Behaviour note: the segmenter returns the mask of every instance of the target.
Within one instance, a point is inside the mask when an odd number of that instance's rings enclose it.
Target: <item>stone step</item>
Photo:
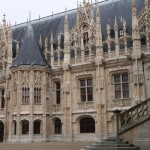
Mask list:
[[[128,144],[128,142],[127,141],[123,141],[119,140],[121,141],[108,141],[96,142],[96,144],[117,144],[115,143],[120,144]]]
[[[139,150],[139,148],[137,147],[96,147],[86,146],[86,148],[85,146],[83,150]]]
[[[133,147],[135,145],[131,144],[98,144],[95,143],[90,145],[92,147]]]
[[[97,142],[92,144],[89,146],[85,146],[84,149],[81,150],[139,150],[139,147],[136,147],[132,144],[128,144],[128,142],[126,141],[121,140],[123,139],[115,138],[110,138],[106,139],[101,141],[102,142]]]

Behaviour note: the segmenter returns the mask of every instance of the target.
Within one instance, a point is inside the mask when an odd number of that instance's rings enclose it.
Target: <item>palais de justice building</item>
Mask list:
[[[0,27],[0,141],[7,142],[23,142],[54,141],[99,141],[102,139],[115,136],[116,130],[115,119],[113,111],[118,109],[123,111],[150,97],[150,13],[149,0],[111,0],[101,3],[95,3],[84,1],[78,4],[76,9],[64,12],[35,20],[13,26],[8,25],[4,15],[3,23]]]

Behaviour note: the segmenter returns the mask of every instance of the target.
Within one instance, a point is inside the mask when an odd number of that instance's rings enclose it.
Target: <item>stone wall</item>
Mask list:
[[[141,149],[142,150],[149,150],[150,146],[150,120],[148,120],[144,122],[143,123],[138,125],[139,126],[135,126],[135,127],[128,130],[127,131],[120,134],[119,137],[125,140],[129,141],[129,143],[131,143],[135,145],[140,147]]]

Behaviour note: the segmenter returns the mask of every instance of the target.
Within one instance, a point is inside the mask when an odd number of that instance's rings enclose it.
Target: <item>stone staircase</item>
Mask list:
[[[110,138],[108,139],[102,140],[101,142],[97,142],[89,146],[86,146],[82,149],[80,150],[139,150],[139,147],[134,146],[133,144],[130,144],[126,141],[121,140],[123,139],[115,138]]]

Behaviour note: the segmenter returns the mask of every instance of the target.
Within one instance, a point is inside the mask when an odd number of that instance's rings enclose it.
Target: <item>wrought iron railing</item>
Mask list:
[[[118,114],[117,118],[118,122],[118,133],[121,133],[131,128],[132,128],[137,125],[148,119],[150,119],[150,99],[149,99],[147,100],[146,100],[137,105],[122,113]]]

